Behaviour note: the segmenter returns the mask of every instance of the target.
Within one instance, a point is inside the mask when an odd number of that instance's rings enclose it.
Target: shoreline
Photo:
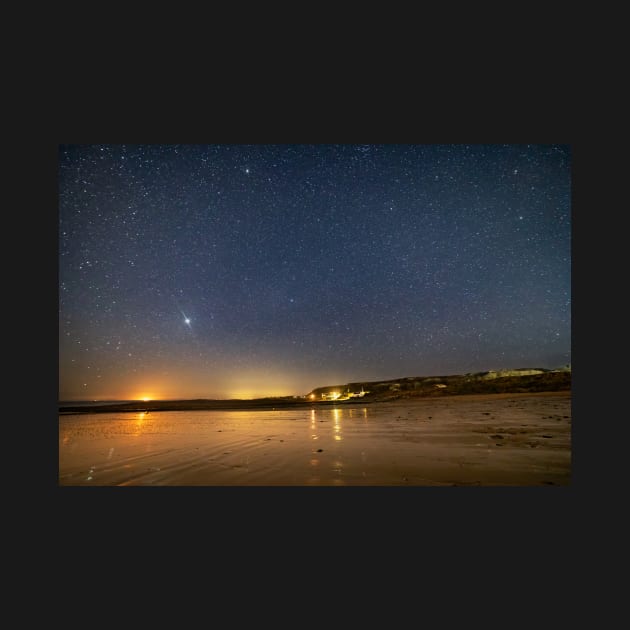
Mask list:
[[[156,412],[163,411],[205,411],[218,410],[253,411],[257,410],[266,411],[272,410],[335,408],[398,403],[406,404],[425,401],[430,402],[447,399],[470,400],[500,400],[511,397],[549,396],[571,394],[571,389],[565,390],[518,392],[482,393],[464,394],[443,394],[428,396],[411,396],[405,395],[342,401],[314,401],[299,399],[273,399],[269,398],[246,400],[235,399],[221,400],[208,399],[137,401],[119,404],[114,403],[99,405],[63,406],[58,408],[59,415],[75,415],[79,414]]]

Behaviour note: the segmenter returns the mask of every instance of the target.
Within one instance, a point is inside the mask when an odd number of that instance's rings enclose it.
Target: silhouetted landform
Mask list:
[[[360,401],[367,402],[423,397],[438,397],[468,394],[517,393],[530,393],[548,391],[565,391],[571,389],[571,367],[567,366],[562,368],[551,370],[543,368],[524,368],[512,370],[492,371],[467,374],[423,377],[408,377],[384,381],[370,382],[356,382],[343,385],[328,386],[315,389],[306,396],[314,401],[341,402],[337,399],[330,399],[330,395],[349,396],[348,402]],[[367,392],[358,398],[362,392]]]
[[[269,397],[249,400],[233,399],[226,400],[208,399],[138,401],[98,406],[63,406],[59,408],[59,413],[93,413],[207,410],[247,410],[252,409],[269,410],[320,405],[351,404],[365,405],[369,403],[388,402],[402,399],[452,396],[474,394],[528,393],[571,390],[571,367],[567,366],[554,370],[539,368],[482,372],[472,374],[420,377],[408,377],[384,381],[360,382],[316,388],[304,396]],[[329,397],[339,395],[336,399]]]

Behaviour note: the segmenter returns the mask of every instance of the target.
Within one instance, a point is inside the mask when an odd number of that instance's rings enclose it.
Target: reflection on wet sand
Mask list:
[[[139,412],[136,416],[135,429],[134,436],[141,436],[146,415],[146,412]]]
[[[300,410],[157,412],[67,415],[59,417],[59,485],[567,485],[570,479],[571,437],[570,393],[552,395],[520,395],[499,399],[489,396],[463,397],[390,403],[362,407],[345,405]]]

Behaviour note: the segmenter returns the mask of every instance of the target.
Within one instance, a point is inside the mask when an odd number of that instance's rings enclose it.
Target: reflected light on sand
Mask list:
[[[341,416],[341,412],[338,408],[333,410],[334,426],[334,441],[342,441],[341,430],[341,424],[340,420]]]
[[[139,412],[136,419],[135,426],[136,430],[134,434],[136,436],[142,435],[142,431],[146,414],[147,416],[146,412]]]

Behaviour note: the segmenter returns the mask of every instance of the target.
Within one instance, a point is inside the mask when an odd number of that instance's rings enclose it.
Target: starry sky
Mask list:
[[[220,398],[303,395],[320,386],[412,376],[442,375],[525,367],[556,368],[571,362],[571,153],[568,145],[358,145],[354,144],[216,145],[59,145],[59,400],[96,400]]]

